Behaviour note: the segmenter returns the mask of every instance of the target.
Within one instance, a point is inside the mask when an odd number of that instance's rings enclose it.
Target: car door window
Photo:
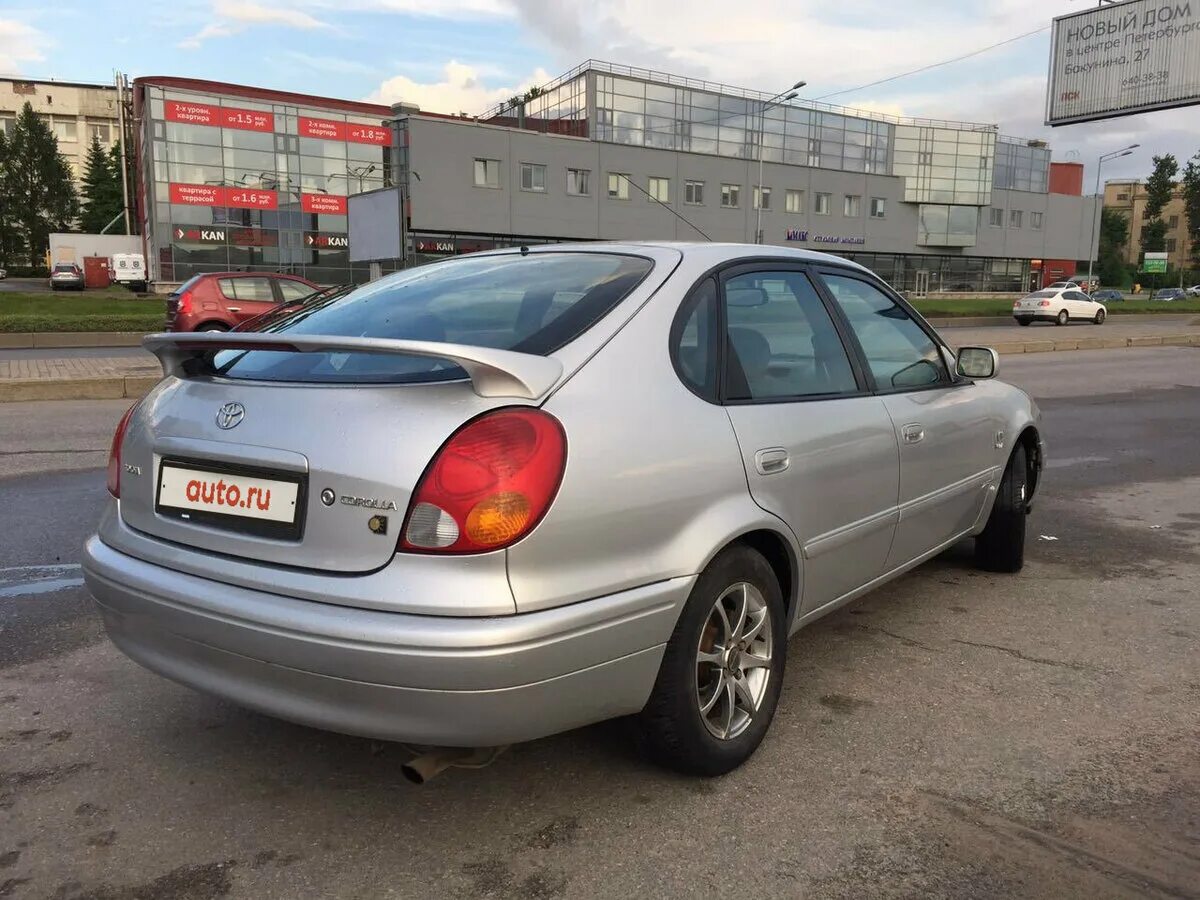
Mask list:
[[[285,302],[294,302],[304,298],[313,294],[315,290],[312,286],[299,282],[282,279],[278,279],[276,283],[280,290],[282,297]]]
[[[231,278],[235,299],[243,301],[252,301],[274,303],[275,299],[271,286],[271,282],[269,278],[249,277],[232,279]]]
[[[849,358],[830,316],[807,274],[794,270],[743,273],[726,279],[724,290],[726,335],[725,397],[731,401],[754,401],[856,393],[858,388]]]
[[[849,322],[880,390],[905,390],[951,383],[949,372],[935,342],[900,305],[874,285],[857,278],[823,272],[821,277]]]

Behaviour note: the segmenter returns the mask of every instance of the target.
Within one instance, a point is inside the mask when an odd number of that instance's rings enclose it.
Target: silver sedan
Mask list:
[[[952,351],[906,302],[868,270],[834,256],[772,247],[711,244],[596,244],[514,249],[464,257],[413,269],[297,309],[251,333],[154,335],[145,343],[162,361],[165,379],[124,417],[114,437],[107,479],[112,499],[85,551],[85,575],[113,642],[132,659],[169,678],[272,715],[337,731],[442,747],[496,747],[620,716],[634,716],[648,753],[664,765],[703,776],[728,772],[755,752],[777,708],[790,634],[970,536],[981,567],[1010,573],[1022,567],[1026,516],[1043,466],[1038,410],[1026,393],[994,379],[998,358],[986,347]]]

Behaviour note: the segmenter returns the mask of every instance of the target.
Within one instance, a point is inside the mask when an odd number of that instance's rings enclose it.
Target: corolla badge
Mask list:
[[[221,406],[216,415],[216,423],[218,427],[224,430],[232,429],[241,423],[245,416],[246,411],[244,406],[238,402],[228,402]]]

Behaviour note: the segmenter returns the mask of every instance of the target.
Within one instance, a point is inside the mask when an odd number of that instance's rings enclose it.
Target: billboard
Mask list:
[[[1045,124],[1055,126],[1096,120],[1200,103],[1200,0],[1125,0],[1054,18]]]
[[[1168,271],[1168,264],[1169,254],[1164,252],[1145,252],[1142,271],[1145,273],[1164,274]]]
[[[356,194],[348,198],[348,226],[349,254],[351,262],[367,262],[403,258],[401,247],[403,236],[400,189],[393,187]]]

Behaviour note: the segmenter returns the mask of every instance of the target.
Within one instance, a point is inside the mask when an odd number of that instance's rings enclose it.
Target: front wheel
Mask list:
[[[1018,443],[1011,457],[1001,482],[995,502],[984,531],[976,538],[975,555],[977,567],[988,571],[1014,573],[1020,571],[1023,567],[1026,526],[1028,477],[1025,446]]]
[[[1069,315],[1066,309],[1059,311],[1056,321],[1058,326],[1066,326],[1069,321]]]
[[[722,775],[739,766],[754,753],[764,737],[776,710],[784,672],[787,632],[782,594],[774,572],[762,555],[746,546],[727,548],[712,561],[697,580],[667,646],[652,694],[637,722],[644,751],[658,764],[687,774],[705,776]]]
[[[1096,312],[1094,319],[1094,324],[1098,325],[1102,325],[1106,318],[1106,311],[1103,309],[1101,309]]]

